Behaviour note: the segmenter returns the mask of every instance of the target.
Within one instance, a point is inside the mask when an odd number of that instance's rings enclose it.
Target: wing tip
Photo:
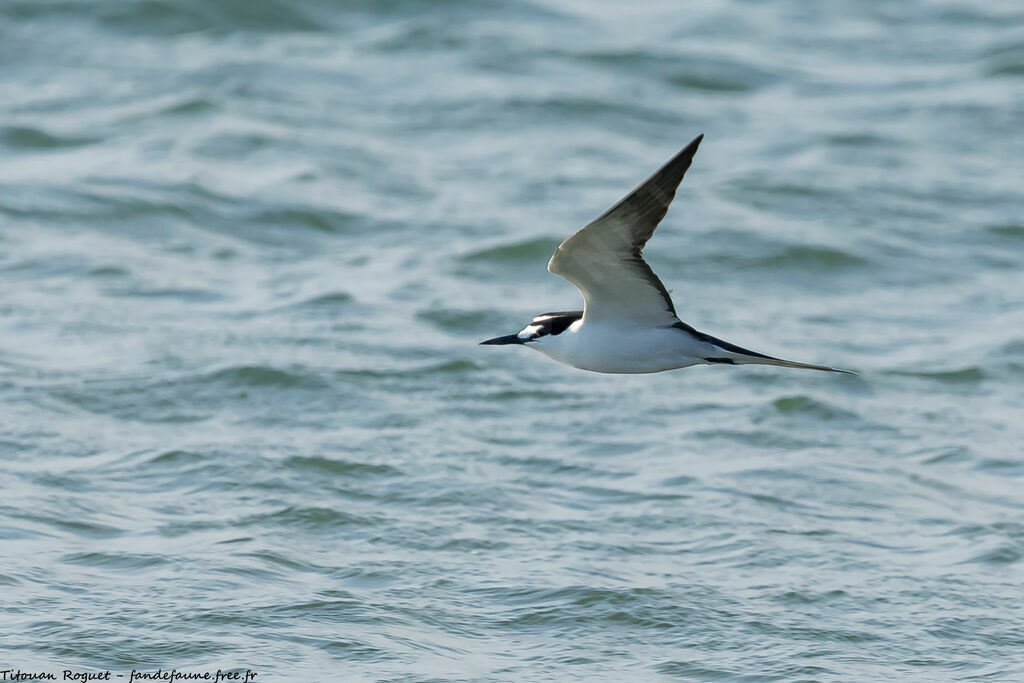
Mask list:
[[[676,167],[683,164],[682,172],[685,173],[697,151],[704,137],[703,133],[698,135],[679,152],[661,169],[652,178],[668,168]],[[679,182],[683,179],[680,175]]]

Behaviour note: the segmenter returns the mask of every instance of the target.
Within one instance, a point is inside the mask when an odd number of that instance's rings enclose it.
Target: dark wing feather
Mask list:
[[[666,213],[702,139],[701,134],[667,163],[620,201],[596,219],[567,239],[559,246],[549,263],[548,270],[570,281],[580,289],[585,299],[585,318],[589,320],[604,318],[632,319],[649,324],[671,325],[676,321],[675,310],[667,290],[641,256],[643,248]]]

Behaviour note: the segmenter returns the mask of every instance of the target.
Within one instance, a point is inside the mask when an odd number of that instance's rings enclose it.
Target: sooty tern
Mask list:
[[[703,364],[758,364],[856,374],[847,370],[786,360],[755,352],[703,333],[680,320],[667,290],[640,253],[668,209],[702,139],[702,134],[609,210],[561,243],[548,263],[548,270],[574,284],[584,296],[584,310],[543,313],[535,317],[521,332],[480,342],[486,345],[516,344],[531,347],[559,362],[585,370],[606,373],[651,373]]]

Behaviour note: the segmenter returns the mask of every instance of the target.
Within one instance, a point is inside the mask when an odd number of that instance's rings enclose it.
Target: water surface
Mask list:
[[[733,681],[1021,680],[1024,676],[1024,397],[1024,10],[1017,2],[695,2],[440,2],[50,1],[8,0],[0,10],[0,577],[4,589],[3,667],[34,671],[252,668],[262,680]],[[761,352],[861,370],[859,378],[765,368],[702,367],[650,376],[600,376],[560,366],[526,350],[476,346],[477,340],[518,330],[535,312],[578,308],[579,293],[544,269],[552,249],[701,132],[707,137],[648,255],[688,324]]]

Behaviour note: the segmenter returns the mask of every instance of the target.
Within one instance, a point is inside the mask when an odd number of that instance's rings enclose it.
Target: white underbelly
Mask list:
[[[672,328],[634,328],[630,329],[606,328],[590,328],[581,326],[576,332],[568,330],[562,334],[545,340],[535,348],[555,360],[582,369],[604,373],[651,373],[703,363],[698,343],[686,334]]]

